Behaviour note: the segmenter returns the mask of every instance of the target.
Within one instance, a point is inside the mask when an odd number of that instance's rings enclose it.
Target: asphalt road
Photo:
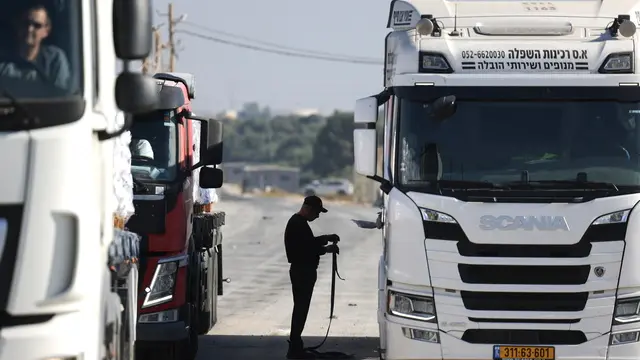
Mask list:
[[[223,233],[224,276],[231,279],[231,283],[225,284],[224,295],[218,298],[218,322],[208,335],[201,337],[197,360],[259,360],[285,359],[293,301],[290,288],[287,262],[284,250],[283,233],[287,220],[300,206],[299,201],[275,198],[237,198],[223,196],[217,208],[227,212],[227,220]],[[315,234],[336,233],[340,235],[339,273],[345,281],[338,280],[336,287],[336,304],[329,338],[320,351],[340,351],[353,354],[360,360],[377,359],[378,331],[376,316],[377,302],[377,267],[381,246],[380,231],[359,229],[350,219],[376,220],[376,208],[351,205],[325,204],[329,211],[311,224]],[[327,330],[330,306],[331,256],[324,256],[321,260],[311,309],[303,335],[306,347],[321,342]]]

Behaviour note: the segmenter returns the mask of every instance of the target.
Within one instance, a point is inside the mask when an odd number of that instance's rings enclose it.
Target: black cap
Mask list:
[[[318,196],[313,195],[305,197],[303,204],[307,205],[316,210],[323,213],[326,213],[327,211],[328,210],[323,207],[323,205],[322,201]]]

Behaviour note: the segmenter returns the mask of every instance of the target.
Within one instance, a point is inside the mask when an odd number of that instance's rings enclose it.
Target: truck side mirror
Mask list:
[[[222,163],[223,159],[223,126],[222,122],[214,119],[204,119],[203,125],[201,129],[200,156],[201,162],[205,165],[218,165]]]
[[[155,81],[150,77],[139,73],[125,72],[116,77],[115,92],[116,103],[119,109],[125,112],[133,114],[149,112],[157,109],[159,98]]]
[[[223,172],[221,169],[205,167],[200,168],[199,181],[199,187],[206,189],[216,189],[221,187],[223,183]]]
[[[114,48],[117,57],[125,61],[138,60],[143,60],[150,54],[152,47],[152,0],[114,0],[112,18]]]
[[[218,165],[222,163],[223,159],[223,126],[222,122],[214,119],[208,119],[195,116],[191,114],[187,114],[189,120],[201,122],[200,137],[200,162],[194,165],[194,169],[206,165]]]
[[[355,170],[358,174],[372,177],[376,175],[377,163],[377,142],[376,125],[378,114],[378,100],[374,97],[367,97],[356,101],[354,116],[355,129],[354,130],[354,164]]]

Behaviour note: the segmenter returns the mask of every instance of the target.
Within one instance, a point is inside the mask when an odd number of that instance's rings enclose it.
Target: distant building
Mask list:
[[[295,167],[290,167],[268,164],[252,164],[238,162],[234,163],[225,163],[220,166],[224,172],[224,183],[235,184],[245,187],[245,191],[250,191],[254,189],[264,190],[269,187],[292,193],[297,193],[300,189],[300,169]]]
[[[218,117],[222,119],[233,120],[237,120],[238,118],[238,112],[234,110],[226,110],[218,114]]]
[[[320,114],[319,110],[315,109],[298,109],[292,111],[292,114],[296,116],[306,117],[314,115],[318,115]]]

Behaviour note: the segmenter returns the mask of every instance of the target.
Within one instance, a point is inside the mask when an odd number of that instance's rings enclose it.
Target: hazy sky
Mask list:
[[[181,44],[176,71],[195,73],[197,86],[194,106],[196,111],[217,111],[240,107],[244,102],[256,101],[275,110],[315,108],[326,114],[336,109],[353,110],[355,99],[382,91],[383,65],[349,64],[291,57],[248,50],[197,38],[186,34],[177,34]],[[174,2],[174,15],[187,14],[186,21],[241,36],[292,47],[339,54],[383,60],[389,0],[324,0],[320,1],[302,0],[182,0]],[[179,24],[176,30],[185,30],[242,43],[249,42],[208,32],[186,24]],[[154,12],[167,13],[168,0],[154,0]],[[167,18],[157,17],[157,23],[163,23],[163,38],[167,38]]]

